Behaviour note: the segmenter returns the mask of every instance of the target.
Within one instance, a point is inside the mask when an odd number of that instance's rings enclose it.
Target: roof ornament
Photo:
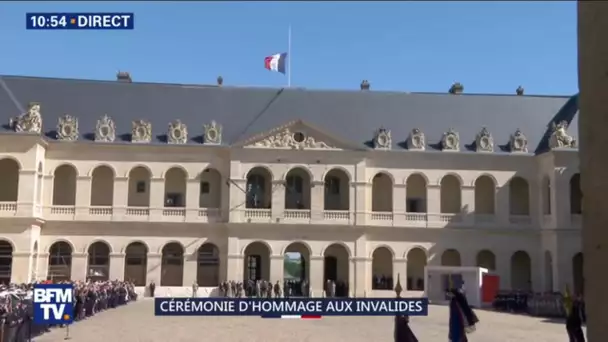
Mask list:
[[[375,149],[390,149],[392,144],[391,133],[391,131],[382,127],[377,130],[376,131],[374,135],[373,144]]]
[[[567,121],[562,121],[558,123],[552,122],[552,133],[549,139],[549,146],[551,149],[560,148],[577,148],[576,140],[571,136],[567,134],[568,125]]]
[[[475,142],[476,142],[476,152],[493,152],[494,150],[494,142],[493,138],[491,134],[486,127],[482,127],[481,131],[477,134]]]
[[[443,151],[459,151],[460,149],[460,145],[459,134],[452,128],[451,128],[446,132],[444,133],[442,138],[441,141],[441,146]]]
[[[137,120],[132,122],[131,142],[136,143],[150,143],[152,136],[152,127],[150,122],[143,120]]]
[[[224,81],[222,76],[221,75],[217,77],[217,84],[220,88],[223,84],[223,80]]]
[[[449,90],[449,93],[452,94],[459,94],[463,93],[464,89],[464,85],[459,82],[454,82],[456,83],[453,83]]]
[[[58,119],[57,129],[56,136],[57,139],[63,141],[77,141],[79,134],[78,123],[78,119],[72,116],[68,115],[64,115]]]
[[[9,119],[9,126],[15,130],[15,132],[20,132],[41,134],[42,130],[42,119],[40,111],[40,104],[33,102],[29,104],[27,112],[24,113],[16,117]]]
[[[104,116],[97,120],[95,132],[95,142],[114,142],[116,134],[115,125],[114,121],[107,115]]]
[[[414,128],[411,132],[407,140],[407,146],[408,150],[425,150],[426,146],[425,136],[423,132],[419,129],[418,128]]]
[[[215,145],[220,145],[222,142],[222,129],[223,129],[222,125],[218,124],[213,119],[210,123],[203,126],[204,130],[203,140],[204,144]]]
[[[527,153],[528,151],[528,142],[526,137],[519,128],[518,128],[515,133],[510,136],[510,141],[509,145],[511,153],[512,152],[516,152]]]
[[[167,135],[167,142],[170,144],[186,144],[188,136],[187,126],[179,120],[175,120],[169,124]]]
[[[360,89],[363,90],[370,90],[371,85],[370,84],[368,81],[369,80],[363,80],[360,85]]]
[[[516,90],[516,95],[520,96],[524,95],[524,88],[520,85]]]

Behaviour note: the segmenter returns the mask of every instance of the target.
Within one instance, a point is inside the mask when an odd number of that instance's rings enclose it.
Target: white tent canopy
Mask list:
[[[463,287],[470,305],[477,307],[481,307],[482,303],[482,296],[481,292],[483,277],[484,274],[488,273],[487,269],[479,267],[463,267],[441,266],[425,266],[425,295],[431,303],[438,304],[447,304],[448,301],[445,295],[448,286],[446,281],[452,280],[454,286]]]

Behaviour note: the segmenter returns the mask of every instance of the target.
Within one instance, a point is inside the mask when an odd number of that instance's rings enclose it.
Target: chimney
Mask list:
[[[129,72],[123,72],[119,71],[116,76],[117,77],[117,81],[121,82],[132,83],[132,80]]]
[[[457,82],[456,82],[450,87],[449,92],[451,94],[459,94],[463,93],[464,89],[464,87],[461,83]]]
[[[223,84],[223,78],[221,75],[217,77],[217,84],[220,88]]]
[[[524,95],[524,88],[520,85],[516,90],[516,94],[519,96]]]
[[[367,80],[363,80],[361,83],[360,88],[362,90],[370,90],[370,84]]]

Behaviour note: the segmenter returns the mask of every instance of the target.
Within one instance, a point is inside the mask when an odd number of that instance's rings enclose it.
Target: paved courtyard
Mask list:
[[[120,308],[102,313],[86,321],[73,324],[70,330],[71,342],[105,342],[109,341],[126,342],[198,342],[203,341],[226,342],[283,342],[287,341],[308,342],[375,342],[392,341],[393,321],[388,317],[325,318],[313,321],[270,319],[251,317],[155,317],[153,313],[153,301],[145,300]],[[567,342],[564,324],[548,322],[542,319],[478,310],[478,315],[481,321],[476,332],[470,336],[471,342]],[[412,328],[421,342],[447,342],[447,307],[431,306],[429,317],[414,317],[411,324]],[[65,334],[64,329],[57,329],[36,339],[35,342],[56,342],[63,341]]]

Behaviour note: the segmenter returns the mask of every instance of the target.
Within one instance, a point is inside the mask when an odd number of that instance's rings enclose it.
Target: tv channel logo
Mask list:
[[[33,291],[34,321],[37,324],[69,324],[73,322],[74,303],[73,288],[73,284],[36,284]]]

